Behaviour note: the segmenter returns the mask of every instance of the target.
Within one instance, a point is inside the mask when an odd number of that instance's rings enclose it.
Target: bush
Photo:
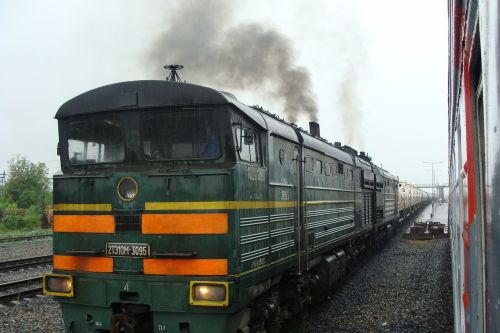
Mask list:
[[[7,209],[13,209],[17,208],[17,206],[14,202],[8,201],[0,201],[0,211],[3,211]]]
[[[12,230],[24,229],[28,230],[36,228],[39,228],[41,224],[39,215],[30,214],[28,215],[6,215],[1,219],[2,225],[5,229]]]
[[[26,210],[26,215],[41,215],[43,213],[43,209],[39,206],[35,205],[31,206]]]
[[[20,229],[23,224],[23,216],[15,215],[7,215],[2,218],[2,225],[7,229],[11,230]]]
[[[20,208],[28,208],[34,205],[38,205],[42,202],[44,195],[38,191],[37,191],[31,189],[21,192],[21,193],[17,201],[17,206]]]
[[[29,230],[42,227],[41,226],[41,220],[40,215],[35,215],[32,214],[28,215],[23,218],[24,222],[24,224],[23,228]]]
[[[11,199],[11,201],[16,202],[19,207],[26,208],[34,204],[41,204],[40,200],[45,196],[44,193],[50,190],[50,179],[48,176],[48,169],[44,163],[33,163],[29,161],[24,157],[18,156],[13,156],[9,162],[9,170],[8,172],[9,176],[3,188],[3,194]]]
[[[47,206],[51,201],[50,182],[48,175],[48,170],[44,163],[32,163],[25,158],[20,156],[14,156],[9,162],[9,177],[0,192],[0,229],[26,229],[39,228],[41,225],[41,218]]]
[[[23,216],[27,215],[28,211],[26,209],[16,208],[8,208],[3,210],[3,215],[6,216],[12,215],[13,216]]]

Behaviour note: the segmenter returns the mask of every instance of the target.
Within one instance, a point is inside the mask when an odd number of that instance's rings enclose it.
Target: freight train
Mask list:
[[[259,108],[245,105],[232,94],[193,84],[167,81],[131,81],[104,86],[79,95],[62,105],[56,115],[59,131],[58,150],[62,171],[54,176],[54,241],[53,272],[44,276],[44,294],[53,296],[60,304],[67,332],[279,332],[282,321],[301,314],[314,299],[319,299],[343,279],[359,253],[377,241],[428,201],[428,195],[372,163],[368,155],[338,143],[332,144],[321,138],[318,123],[312,123],[308,132]]]
[[[499,117],[500,79],[500,68],[498,52],[500,45],[499,4],[497,0],[488,1],[466,0],[448,0],[449,14],[449,131],[449,226],[451,239],[454,297],[455,332],[500,332],[500,216],[498,208],[500,201],[500,121]]]

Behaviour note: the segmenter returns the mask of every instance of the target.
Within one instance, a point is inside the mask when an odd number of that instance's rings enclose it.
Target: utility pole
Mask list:
[[[433,162],[424,161],[423,163],[427,164],[431,164],[432,177],[431,179],[432,203],[431,201],[432,206],[432,210],[431,217],[435,216],[434,215],[434,196],[435,178],[434,169],[434,165],[437,164],[444,163],[441,161],[431,161]]]
[[[0,186],[4,186],[6,181],[6,173],[5,171],[1,174],[0,175]]]

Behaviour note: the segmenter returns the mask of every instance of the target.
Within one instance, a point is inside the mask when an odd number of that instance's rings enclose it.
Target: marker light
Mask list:
[[[130,201],[134,200],[137,195],[138,191],[138,183],[133,178],[127,177],[123,177],[119,182],[117,188],[117,192],[119,197],[124,201]]]
[[[67,275],[53,274],[45,274],[43,277],[43,287],[44,295],[56,296],[69,297],[74,297],[73,288],[73,281],[72,276]]]
[[[198,281],[190,281],[190,302],[192,305],[209,306],[228,306],[228,286],[227,282]]]

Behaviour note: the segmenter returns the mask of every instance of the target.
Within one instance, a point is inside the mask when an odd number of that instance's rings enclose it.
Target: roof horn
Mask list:
[[[182,65],[174,64],[172,65],[165,65],[164,68],[168,70],[170,70],[170,72],[166,78],[167,81],[176,82],[182,82],[182,80],[180,76],[178,75],[177,71],[183,68],[184,66]]]

